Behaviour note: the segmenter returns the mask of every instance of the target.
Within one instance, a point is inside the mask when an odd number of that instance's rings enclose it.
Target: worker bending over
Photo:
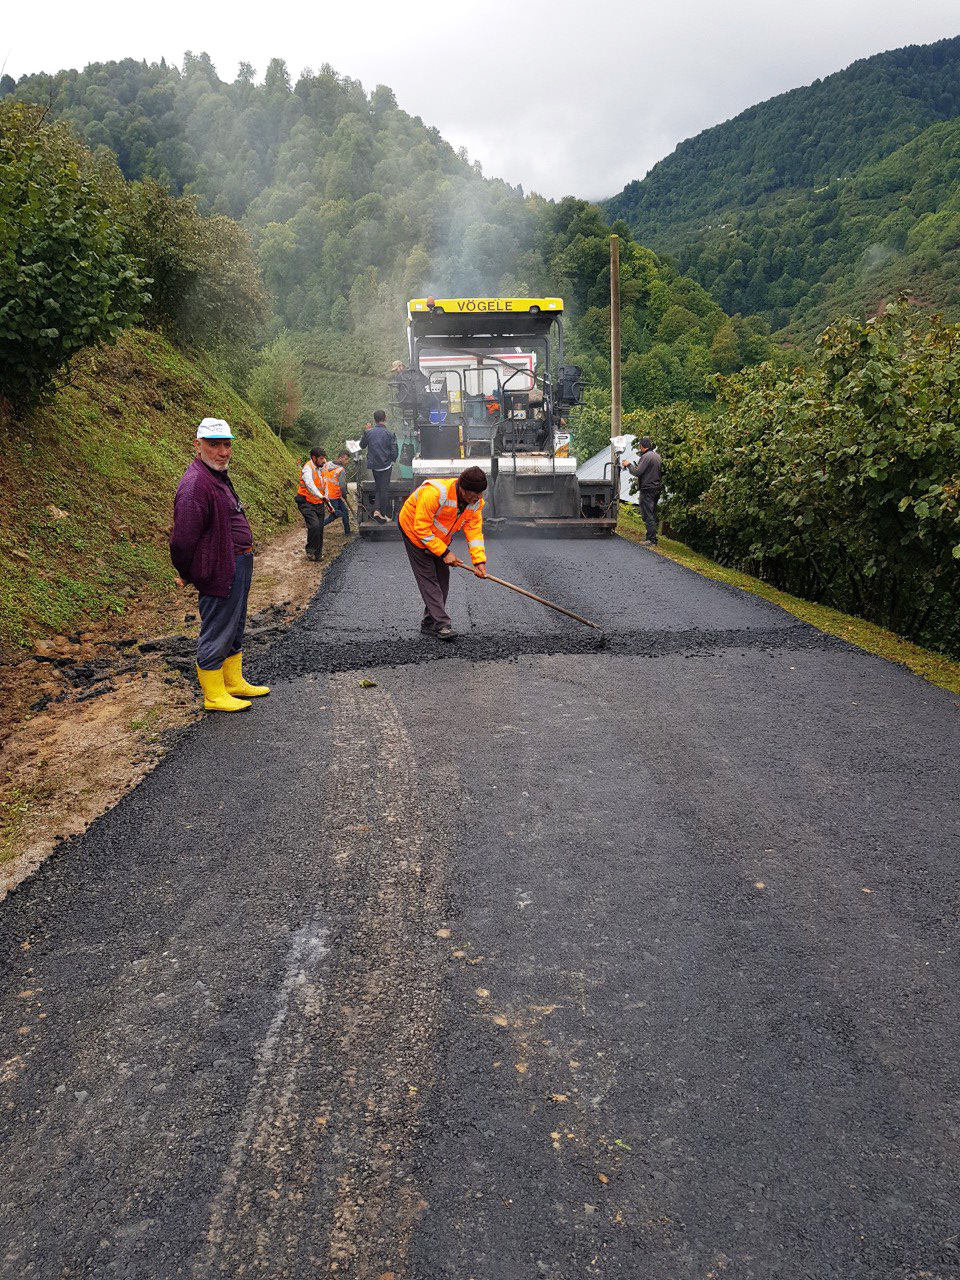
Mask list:
[[[482,524],[483,494],[487,487],[487,477],[478,466],[466,468],[457,478],[428,479],[408,497],[401,510],[398,519],[406,551],[425,605],[421,631],[449,641],[456,635],[446,608],[451,566],[462,566],[463,562],[449,549],[453,534],[462,529],[466,537],[475,575],[481,579],[487,576]]]
[[[349,459],[349,454],[345,451],[340,451],[335,461],[328,461],[323,468],[325,495],[330,507],[330,513],[324,520],[324,526],[341,517],[345,536],[350,534],[349,510],[346,503],[347,483],[345,465]]]

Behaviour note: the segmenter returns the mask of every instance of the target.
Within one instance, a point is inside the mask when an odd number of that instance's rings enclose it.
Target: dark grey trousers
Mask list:
[[[201,625],[197,651],[197,666],[204,670],[218,670],[226,659],[241,651],[246,618],[247,601],[252,577],[253,553],[237,555],[235,573],[229,596],[225,598],[199,594],[199,609]]]
[[[641,513],[645,524],[647,539],[650,543],[656,545],[658,536],[657,529],[657,507],[659,496],[659,490],[641,489],[639,495],[640,499]]]
[[[425,605],[422,627],[432,623],[435,628],[451,622],[446,609],[446,601],[449,589],[450,569],[441,558],[424,548],[416,546],[401,528],[404,545],[416,579],[417,585]]]
[[[307,537],[306,550],[308,554],[315,554],[318,558],[323,552],[324,507],[323,503],[312,503],[298,494],[296,502],[307,528]]]
[[[389,518],[391,514],[389,507],[389,490],[392,468],[373,470],[373,476],[375,487],[375,509],[385,516]]]

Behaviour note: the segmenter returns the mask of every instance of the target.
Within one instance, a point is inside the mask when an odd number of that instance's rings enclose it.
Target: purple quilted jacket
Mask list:
[[[236,495],[227,481],[195,458],[180,481],[174,502],[174,522],[170,542],[171,559],[178,574],[186,582],[195,586],[200,594],[224,598],[229,595],[236,569],[236,555],[231,530],[231,516],[236,507]]]

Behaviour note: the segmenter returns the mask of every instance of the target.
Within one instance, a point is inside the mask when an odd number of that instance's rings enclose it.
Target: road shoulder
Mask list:
[[[646,548],[702,576],[768,600],[804,622],[870,653],[906,668],[928,682],[960,696],[960,663],[942,654],[928,650],[878,625],[828,607],[790,595],[747,573],[721,565],[678,541],[660,536],[656,548]],[[641,521],[633,511],[621,511],[618,534],[630,541],[641,543],[645,536]]]
[[[158,604],[130,609],[115,624],[45,641],[40,652],[0,666],[0,730],[0,900],[35,870],[63,840],[78,836],[141,781],[159,762],[184,730],[202,717],[193,672],[198,623],[195,592],[181,592]],[[303,558],[303,528],[297,523],[276,536],[258,553],[249,606],[248,651],[271,644],[310,603],[328,568],[348,542],[338,528],[327,531],[324,562],[318,565]]]

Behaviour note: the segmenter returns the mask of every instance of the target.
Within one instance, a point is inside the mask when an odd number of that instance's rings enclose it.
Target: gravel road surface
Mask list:
[[[345,1277],[377,1280],[578,1280],[592,1276],[663,1280],[944,1280],[960,1276],[960,803],[957,698],[816,631],[762,601],[697,577],[640,546],[614,542],[491,542],[491,570],[600,622],[604,637],[468,574],[455,574],[450,605],[461,637],[451,646],[418,635],[419,599],[399,545],[356,543],[339,560],[307,614],[257,665],[274,692],[245,715],[205,718],[131,795],[0,904],[0,1276],[3,1280]]]

